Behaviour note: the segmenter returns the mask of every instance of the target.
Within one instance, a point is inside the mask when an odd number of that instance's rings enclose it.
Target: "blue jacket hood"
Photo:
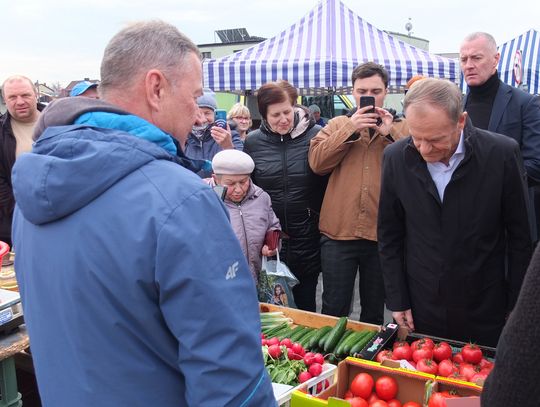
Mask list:
[[[118,130],[103,129],[95,130],[91,127],[80,125],[48,127],[35,144],[31,153],[21,155],[16,162],[12,174],[15,199],[26,219],[35,224],[43,224],[56,220],[76,211],[93,200],[121,179],[149,162],[158,159],[167,159],[173,161],[173,157],[162,148],[147,141]],[[105,149],[108,153],[102,154]]]

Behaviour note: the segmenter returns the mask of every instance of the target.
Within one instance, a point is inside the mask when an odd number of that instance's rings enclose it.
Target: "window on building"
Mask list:
[[[204,59],[208,59],[212,58],[211,53],[212,52],[202,52],[201,55],[202,53],[202,58]]]

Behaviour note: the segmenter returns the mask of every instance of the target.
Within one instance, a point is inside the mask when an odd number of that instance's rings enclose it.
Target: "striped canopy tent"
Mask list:
[[[249,93],[259,88],[264,83],[281,79],[287,80],[300,90],[300,94],[309,95],[329,93],[350,94],[352,90],[350,80],[353,69],[362,62],[373,61],[385,66],[389,73],[389,87],[391,91],[401,91],[409,78],[417,74],[433,77],[446,78],[459,84],[460,71],[457,61],[432,54],[401,41],[378,29],[364,20],[347,7],[339,0],[324,0],[300,20],[274,37],[234,54],[217,59],[206,59],[203,64],[205,86],[215,91],[242,93]]]
[[[498,66],[499,76],[502,81],[512,86],[518,86],[523,83],[524,89],[533,94],[540,94],[540,33],[533,28],[525,33],[514,38],[498,47],[501,56]],[[521,63],[521,72],[515,65]],[[521,79],[520,81],[515,79]]]

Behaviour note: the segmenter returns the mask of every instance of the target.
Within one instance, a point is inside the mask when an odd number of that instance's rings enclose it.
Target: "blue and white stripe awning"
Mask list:
[[[420,74],[432,77],[446,78],[459,84],[460,71],[458,61],[432,54],[396,39],[363,20],[339,0],[324,0],[300,20],[276,36],[240,52],[217,59],[204,60],[204,85],[216,91],[229,91],[241,93],[247,90],[256,90],[264,83],[281,79],[288,80],[304,94],[313,94],[329,92],[344,93],[351,93],[351,75],[354,68],[364,62],[373,61],[385,66],[389,73],[389,89],[394,90],[401,89],[412,75]]]
[[[540,83],[539,79],[540,71],[540,33],[532,28],[531,30],[505,43],[498,48],[501,55],[499,62],[498,68],[500,79],[507,84],[514,86],[518,86],[514,72],[514,68],[517,61],[516,54],[521,53],[522,76],[521,81],[530,94],[540,94]]]

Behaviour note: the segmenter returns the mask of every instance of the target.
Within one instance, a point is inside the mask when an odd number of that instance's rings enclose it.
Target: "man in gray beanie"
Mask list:
[[[211,161],[216,153],[229,149],[243,150],[243,143],[240,138],[239,134],[235,130],[231,130],[228,124],[226,129],[220,127],[215,125],[215,112],[217,105],[214,92],[206,89],[203,95],[196,100],[199,107],[199,115],[187,139],[185,147],[185,154],[189,159],[206,160]],[[212,173],[209,167],[201,170],[197,173],[203,178],[210,177]]]

